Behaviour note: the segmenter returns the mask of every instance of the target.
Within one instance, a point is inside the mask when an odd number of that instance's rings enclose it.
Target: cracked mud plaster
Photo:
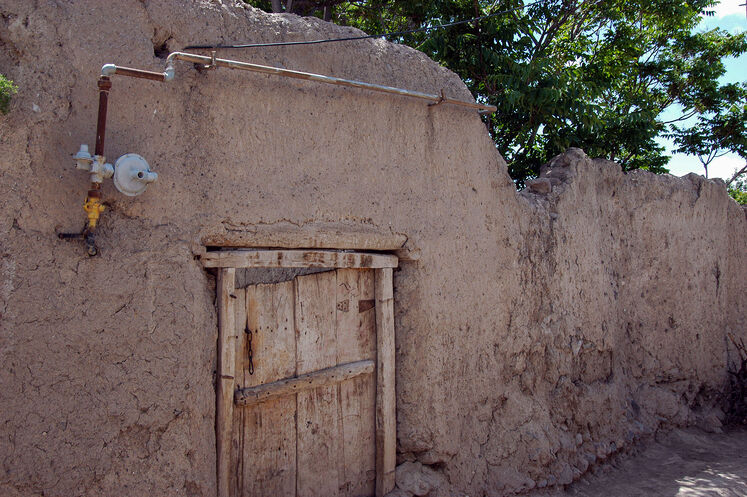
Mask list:
[[[419,250],[419,261],[403,262],[395,275],[399,459],[426,475],[428,484],[409,485],[409,490],[474,495],[508,495],[572,481],[597,462],[666,426],[705,423],[718,430],[717,396],[726,378],[726,331],[745,337],[745,215],[716,181],[621,172],[615,164],[591,160],[575,149],[554,161],[543,175],[553,187],[545,193],[517,193],[476,112],[445,105],[434,107],[409,99],[226,70],[198,73],[188,64],[178,65],[176,79],[168,84],[113,77],[105,153],[110,162],[127,152],[143,155],[160,179],[138,198],[123,197],[106,181],[102,194],[111,207],[103,216],[98,237],[101,255],[88,259],[79,243],[58,241],[54,231],[81,229],[88,176],[73,168],[70,157],[83,142],[93,146],[97,106],[96,79],[104,62],[161,71],[162,52],[194,43],[302,39],[347,35],[355,31],[296,16],[272,15],[226,3],[168,0],[101,2],[32,2],[9,0],[1,5],[0,70],[20,86],[9,115],[0,117],[0,416],[0,494],[13,496],[208,495],[215,491],[214,388],[216,325],[213,277],[194,259],[205,235],[225,232],[226,225],[269,228],[261,223],[282,220],[285,231],[323,224],[326,230],[378,231]],[[275,65],[468,99],[470,94],[456,76],[413,50],[376,39],[347,44],[272,50],[232,56]]]

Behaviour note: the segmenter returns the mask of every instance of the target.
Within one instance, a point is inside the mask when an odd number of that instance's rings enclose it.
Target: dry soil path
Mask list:
[[[736,429],[720,434],[710,434],[702,431],[689,429],[675,431],[661,437],[634,456],[622,459],[606,468],[575,483],[557,497],[577,496],[602,497],[724,497],[747,497],[747,429]]]

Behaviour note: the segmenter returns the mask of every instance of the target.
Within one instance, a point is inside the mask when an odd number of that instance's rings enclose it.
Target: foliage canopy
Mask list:
[[[525,2],[518,0],[413,0],[317,1],[307,0],[293,3],[307,15],[325,7],[325,15],[340,24],[356,26],[371,34],[427,27],[492,14],[498,15],[460,26],[401,35],[394,40],[417,48],[460,75],[478,100],[498,106],[498,112],[484,119],[497,147],[509,164],[509,171],[520,188],[526,179],[537,175],[541,165],[570,146],[581,147],[591,156],[617,161],[626,170],[641,168],[664,173],[669,158],[656,138],[671,137],[681,152],[701,156],[703,161],[723,151],[733,151],[747,159],[747,84],[720,84],[719,79],[725,74],[724,59],[747,52],[747,34],[731,34],[719,29],[697,33],[696,26],[716,2],[712,0],[548,0]],[[248,2],[271,11],[271,2],[261,0]],[[666,121],[663,114],[677,109],[679,115]]]

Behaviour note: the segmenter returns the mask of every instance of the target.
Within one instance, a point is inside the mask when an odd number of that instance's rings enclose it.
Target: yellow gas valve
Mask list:
[[[83,206],[84,211],[87,213],[88,223],[88,229],[94,229],[96,226],[101,213],[105,211],[106,206],[101,203],[101,198],[88,196]]]

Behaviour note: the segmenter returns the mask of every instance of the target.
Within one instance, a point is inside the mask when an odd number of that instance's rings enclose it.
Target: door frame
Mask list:
[[[207,252],[200,257],[204,267],[217,269],[216,291],[218,315],[218,325],[216,399],[216,409],[215,413],[217,490],[217,497],[229,497],[230,462],[233,415],[236,391],[235,384],[235,359],[237,339],[235,317],[235,272],[237,268],[281,268],[374,269],[376,332],[376,406],[375,410],[376,470],[375,495],[381,497],[393,490],[395,483],[396,449],[395,336],[393,306],[393,269],[398,267],[399,257],[389,254],[340,250],[298,249],[236,249]]]

